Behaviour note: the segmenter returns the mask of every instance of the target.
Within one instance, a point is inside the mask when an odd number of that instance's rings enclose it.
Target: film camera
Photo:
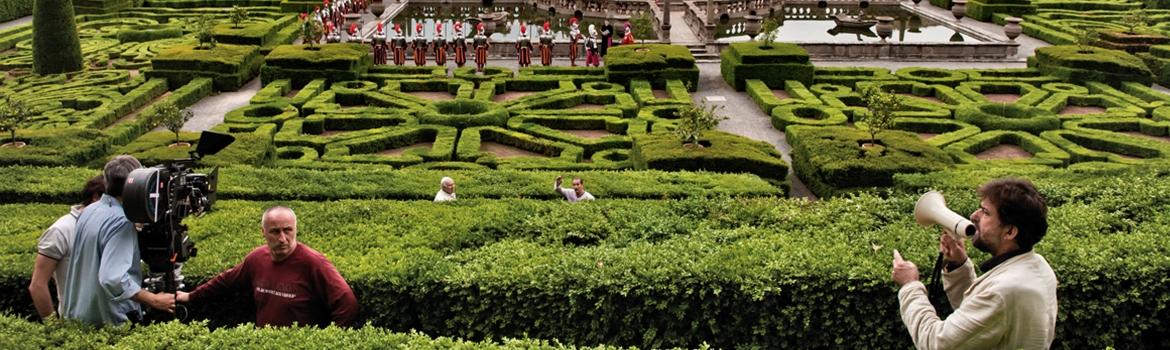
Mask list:
[[[190,214],[201,215],[210,210],[216,199],[218,165],[208,174],[191,173],[191,169],[203,156],[216,154],[235,140],[233,136],[204,130],[195,150],[190,152],[191,158],[176,159],[170,162],[152,167],[132,171],[127,178],[123,192],[123,203],[125,215],[130,221],[143,224],[138,236],[140,255],[149,268],[142,287],[150,291],[172,293],[183,287],[181,269],[183,263],[198,253],[187,233],[188,227],[181,221]]]

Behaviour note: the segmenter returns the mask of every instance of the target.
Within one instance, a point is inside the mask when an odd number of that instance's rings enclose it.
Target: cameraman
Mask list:
[[[1046,200],[1029,181],[1020,179],[996,179],[985,184],[976,191],[982,200],[980,208],[969,217],[978,230],[972,241],[974,247],[994,256],[978,266],[985,273],[977,278],[974,266],[967,256],[963,243],[943,234],[940,246],[948,264],[942,275],[945,291],[955,312],[944,320],[940,319],[927,297],[927,289],[919,280],[917,267],[894,251],[892,280],[900,286],[899,297],[902,316],[917,349],[1048,349],[1053,341],[1057,314],[1057,279],[1047,261],[1031,249],[1043,237],[1048,229]]]
[[[125,217],[122,204],[122,192],[128,176],[133,170],[141,168],[139,161],[132,156],[122,155],[112,159],[105,165],[103,174],[107,192],[97,201],[88,206],[77,219],[73,255],[68,268],[64,296],[61,301],[63,318],[77,319],[99,327],[106,323],[120,325],[129,320],[140,320],[142,315],[139,303],[158,310],[172,312],[175,302],[172,294],[154,294],[141,289],[143,279],[137,236],[134,224]]]
[[[289,207],[276,206],[265,210],[261,223],[265,245],[257,248],[247,255],[242,263],[220,274],[190,293],[177,292],[177,301],[184,303],[189,302],[193,303],[204,302],[238,289],[248,289],[252,291],[256,307],[256,323],[257,327],[304,325],[324,327],[331,323],[348,328],[356,323],[358,304],[357,300],[347,283],[324,255],[296,241],[297,227],[296,215]]]

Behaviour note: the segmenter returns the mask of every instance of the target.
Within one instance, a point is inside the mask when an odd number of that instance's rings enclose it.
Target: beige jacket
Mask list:
[[[928,300],[926,287],[918,281],[904,285],[899,292],[902,318],[909,331],[917,349],[1048,349],[1054,339],[1055,323],[1057,319],[1057,279],[1052,269],[1043,257],[1033,251],[1008,259],[976,279],[973,263],[969,260],[960,268],[943,274],[944,288],[952,305],[957,310],[945,320],[941,320]]]

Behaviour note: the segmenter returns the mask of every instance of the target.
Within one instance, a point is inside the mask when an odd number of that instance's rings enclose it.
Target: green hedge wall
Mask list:
[[[21,148],[7,147],[0,147],[0,166],[15,165],[63,166],[75,166],[84,164],[90,160],[100,158],[105,155],[109,147],[107,138],[101,131],[93,129],[43,129],[41,130],[23,130],[17,133],[17,139],[25,141],[27,145]],[[4,135],[0,140],[7,140],[10,135]]]
[[[773,145],[764,142],[756,141],[740,136],[717,131],[708,131],[699,141],[704,147],[684,147],[683,142],[672,133],[660,132],[634,136],[630,157],[635,169],[644,170],[651,169],[669,171],[687,170],[692,171],[700,170],[737,173],[751,173],[773,181],[783,187],[785,195],[789,187],[787,182],[788,165]]]
[[[895,76],[902,79],[907,80],[930,84],[941,84],[951,87],[955,87],[968,79],[967,75],[957,70],[953,70],[934,68],[910,67],[908,68],[900,68],[895,72]]]
[[[1109,162],[1133,165],[1141,165],[1163,163],[1170,163],[1170,146],[1165,142],[1106,131],[1095,131],[1054,130],[1041,133],[1041,137],[1068,152],[1071,156],[1070,161],[1074,163],[1087,162]]]
[[[433,161],[448,161],[452,160],[456,145],[458,131],[455,127],[432,125],[420,125],[422,126],[387,128],[368,136],[353,138],[344,141],[331,143],[326,146],[326,151],[322,156],[322,161],[341,162],[371,163],[388,165],[398,168]],[[423,142],[431,143],[430,147],[417,148],[406,150],[399,156],[389,156],[376,154],[382,151],[415,145]]]
[[[1039,108],[1024,105],[989,102],[967,104],[959,107],[955,113],[955,119],[959,121],[972,124],[984,130],[1015,130],[1038,134],[1042,131],[1060,129],[1060,119],[1052,112]]]
[[[815,75],[814,84],[826,84],[839,85],[854,88],[857,81],[886,80],[898,80],[898,77],[890,73],[890,69],[886,68],[846,67],[815,67]]]
[[[1026,132],[1018,131],[997,130],[983,132],[948,145],[944,149],[957,163],[977,167],[1008,167],[1024,165],[1041,165],[1055,167],[1064,167],[1069,165],[1071,158],[1067,152],[1040,137]],[[1002,144],[1009,144],[1018,146],[1034,156],[1030,158],[1017,158],[979,160],[975,154]]]
[[[797,125],[818,126],[846,126],[850,119],[843,113],[839,109],[823,105],[789,104],[791,105],[778,106],[772,110],[771,119],[772,124],[777,130],[786,131],[789,126]]]
[[[1119,86],[1121,82],[1136,82],[1149,86],[1153,81],[1153,75],[1141,60],[1134,56],[1122,51],[1088,47],[1081,49],[1075,46],[1050,46],[1035,49],[1035,56],[1028,57],[1028,66],[1038,68],[1046,74],[1060,77],[1063,81],[1075,84],[1082,84],[1092,81],[1105,83],[1114,86]]]
[[[900,117],[895,119],[894,129],[918,133],[938,134],[925,140],[930,145],[941,148],[949,144],[981,132],[980,128],[976,126],[951,119],[935,118],[918,118]]]
[[[966,74],[970,81],[1017,82],[1035,85],[1040,85],[1044,83],[1061,81],[1059,78],[1042,73],[1039,69],[1033,68],[1009,68],[1005,69],[956,69],[956,71]]]
[[[4,1],[0,6],[0,22],[7,22],[22,17],[31,15],[33,12],[33,6],[36,0],[12,0],[8,1]]]
[[[812,85],[814,76],[814,67],[809,61],[809,53],[798,45],[789,43],[775,43],[766,49],[760,42],[747,42],[743,43],[731,43],[729,49],[722,52],[721,57],[721,73],[725,81],[739,91],[744,91],[746,79],[760,79],[770,88],[780,89],[784,87],[787,80],[794,80],[806,85]]]
[[[1030,14],[1035,14],[1037,10],[1036,6],[1029,0],[969,0],[966,6],[968,9],[967,16],[982,22],[990,22],[994,14],[1003,13],[1018,17]]]
[[[33,8],[33,15],[37,20],[33,22],[32,63],[33,73],[45,75],[81,71],[84,66],[77,24],[75,20],[74,5],[68,0],[38,0]]]
[[[952,165],[952,161],[940,149],[925,142],[917,134],[889,129],[876,135],[879,146],[863,148],[861,144],[870,142],[870,135],[865,131],[844,127],[820,127],[798,126],[787,128],[786,138],[792,145],[793,170],[818,197],[836,197],[847,193],[870,188],[892,186],[894,174],[940,171]]]
[[[613,47],[607,52],[605,70],[609,82],[628,86],[631,80],[639,79],[649,81],[654,88],[664,88],[666,81],[673,79],[682,80],[692,93],[698,88],[699,71],[695,63],[695,59],[687,47],[678,45],[653,44],[644,46],[650,50],[646,52],[636,52],[641,46],[629,45]]]
[[[316,79],[323,78],[331,82],[357,80],[367,73],[368,67],[373,65],[373,58],[369,54],[370,49],[368,45],[353,43],[315,45],[311,48],[307,45],[286,45],[277,47],[264,58],[264,64],[261,68],[260,76],[263,84],[282,79],[292,79],[294,85],[300,86]]]
[[[801,83],[794,80],[784,81],[783,90],[790,98],[781,100],[773,93],[772,88],[766,85],[763,81],[755,79],[747,79],[745,82],[745,89],[749,96],[765,114],[771,115],[773,109],[781,105],[798,104],[821,104],[822,102]]]
[[[177,45],[161,52],[152,59],[152,69],[145,72],[148,78],[160,77],[168,79],[172,85],[184,85],[197,77],[209,77],[213,79],[215,88],[222,91],[235,91],[255,77],[264,59],[259,50],[259,46],[220,44],[211,49],[201,49],[196,45]]]

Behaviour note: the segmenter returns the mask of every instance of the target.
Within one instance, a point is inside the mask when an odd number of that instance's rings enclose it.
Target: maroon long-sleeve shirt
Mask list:
[[[268,246],[262,246],[250,252],[242,263],[222,273],[189,294],[190,303],[199,303],[241,288],[251,288],[256,306],[256,323],[258,327],[277,326],[290,326],[295,322],[300,325],[328,326],[331,321],[340,326],[353,326],[356,321],[358,310],[358,303],[350,287],[325,256],[297,241],[297,247],[289,257],[279,262],[273,262]]]

